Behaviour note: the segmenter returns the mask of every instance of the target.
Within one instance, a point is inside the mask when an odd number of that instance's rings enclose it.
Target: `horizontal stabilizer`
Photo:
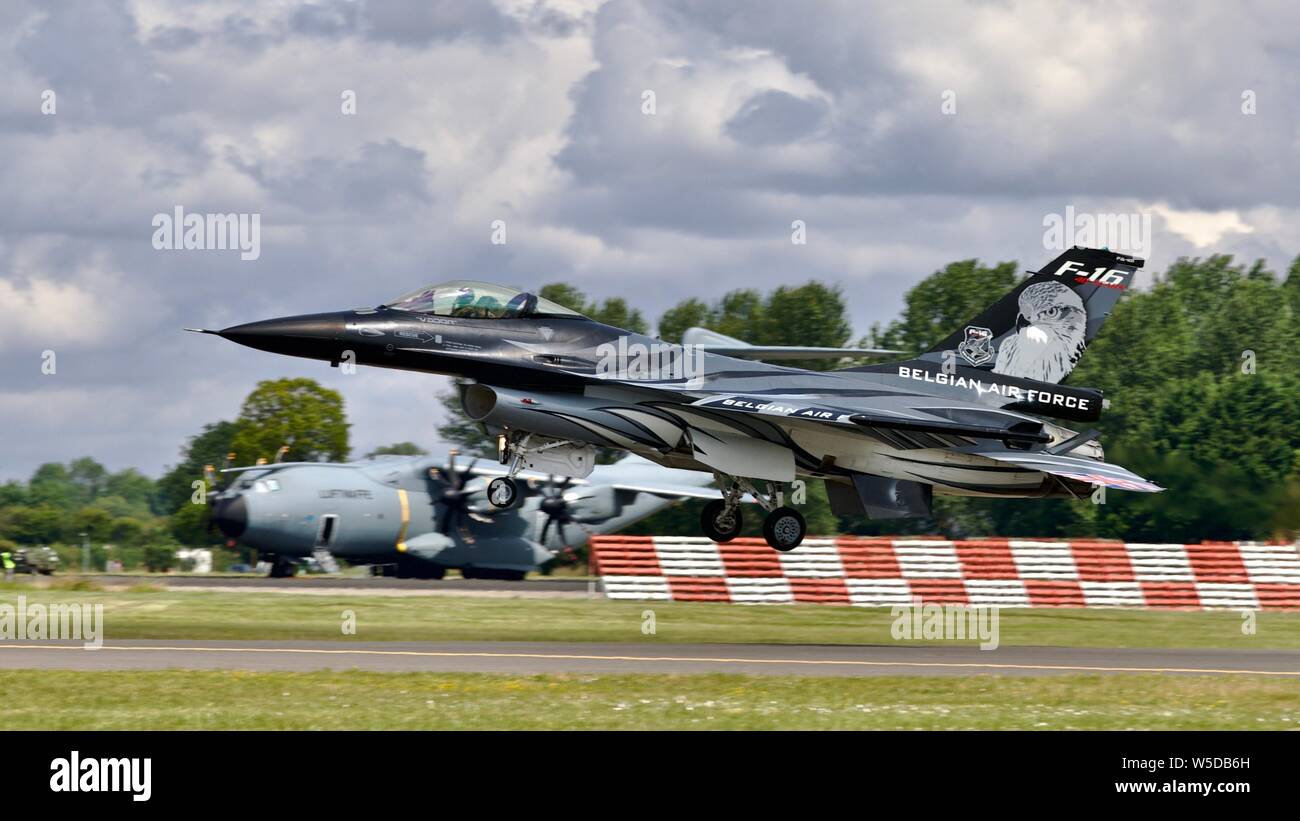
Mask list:
[[[1150,482],[1118,465],[1075,457],[1049,453],[1044,451],[1034,452],[993,451],[989,452],[976,452],[977,455],[997,461],[1090,484],[1141,492],[1161,492],[1163,488]]]

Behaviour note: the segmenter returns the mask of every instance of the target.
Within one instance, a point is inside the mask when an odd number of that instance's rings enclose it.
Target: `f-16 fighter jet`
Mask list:
[[[829,371],[811,371],[715,353],[698,346],[673,344],[599,323],[531,293],[482,282],[457,281],[421,288],[375,308],[287,317],[207,331],[255,349],[328,361],[462,376],[464,411],[498,436],[499,458],[508,469],[487,488],[490,504],[510,508],[521,496],[514,477],[524,469],[582,479],[594,468],[595,446],[628,450],[666,467],[710,472],[720,485],[720,497],[704,507],[701,525],[706,536],[723,543],[741,532],[741,497],[751,493],[766,512],[763,535],[776,550],[792,550],[807,531],[802,514],[786,504],[786,491],[797,476],[824,480],[834,512],[889,518],[928,516],[934,493],[969,496],[1082,498],[1098,486],[1153,492],[1160,487],[1105,460],[1095,429],[1068,429],[1063,422],[1093,422],[1104,409],[1100,391],[1062,385],[1143,261],[1104,250],[1075,248],[1061,255],[917,359]]]

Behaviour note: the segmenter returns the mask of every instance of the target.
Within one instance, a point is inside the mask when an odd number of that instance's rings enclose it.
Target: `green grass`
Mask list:
[[[435,596],[296,595],[292,594],[133,589],[122,591],[51,590],[11,586],[0,589],[0,603],[14,603],[20,592],[31,602],[103,603],[106,639],[350,639],[341,632],[343,611],[356,613],[358,640],[450,641],[455,640],[770,643],[829,644],[892,644],[890,608],[856,608],[813,605],[765,606],[655,602],[614,602],[601,599],[538,599]],[[1255,635],[1242,635],[1242,615],[1234,612],[1186,612],[1119,610],[1040,609],[1001,611],[1001,644],[1106,647],[1196,647],[1300,649],[1300,613],[1258,613]],[[655,635],[642,634],[643,612],[654,611]]]
[[[526,676],[339,671],[300,673],[217,671],[100,671],[0,670],[0,726],[10,729],[935,729],[1294,729],[1300,727],[1300,682],[1253,677],[1111,676],[1010,677],[881,677],[863,678],[757,677],[734,675],[548,675]]]

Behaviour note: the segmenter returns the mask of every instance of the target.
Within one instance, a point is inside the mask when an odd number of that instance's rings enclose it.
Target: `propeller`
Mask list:
[[[214,533],[217,529],[215,519],[216,509],[219,501],[218,497],[227,489],[220,481],[220,474],[213,465],[209,464],[203,467],[203,478],[205,485],[205,500],[208,510],[207,524],[206,529],[208,533]],[[221,470],[228,468],[234,460],[236,455],[234,452],[228,452],[222,463]]]
[[[218,487],[215,476],[215,470],[211,464],[204,467],[205,499],[208,510],[206,530],[209,534],[216,532],[216,526],[214,515],[217,502],[217,497],[221,491]]]
[[[203,465],[203,481],[208,490],[204,494],[208,504],[208,533],[217,533],[217,517],[221,512],[222,504],[232,504],[233,500],[221,498],[230,486],[229,482],[221,483],[221,473],[211,465]],[[221,470],[228,468],[236,459],[232,450],[221,462]],[[234,538],[226,541],[226,547],[234,547]]]
[[[565,493],[571,482],[571,477],[565,477],[557,484],[552,474],[540,495],[539,510],[547,517],[543,525],[538,538],[539,543],[545,545],[550,528],[554,525],[561,541],[565,544],[569,541],[564,529],[565,524],[576,525],[589,533],[585,525],[573,515],[573,510],[569,500],[565,498]]]
[[[466,487],[473,475],[473,470],[478,460],[474,459],[464,471],[457,470],[456,460],[457,450],[450,450],[447,468],[436,468],[444,484],[440,501],[443,507],[437,525],[437,532],[449,537],[451,528],[454,524],[461,539],[468,544],[474,544],[474,538],[466,526],[465,517],[470,514],[469,501],[478,490],[467,490]]]

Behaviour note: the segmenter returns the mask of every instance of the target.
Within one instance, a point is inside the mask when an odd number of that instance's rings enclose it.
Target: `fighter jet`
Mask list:
[[[517,501],[519,471],[532,470],[580,478],[592,471],[596,446],[625,449],[663,466],[712,473],[722,489],[702,513],[701,530],[714,541],[726,542],[741,532],[742,496],[749,492],[767,512],[763,530],[769,545],[783,551],[799,546],[807,529],[802,514],[785,503],[786,489],[798,476],[824,480],[834,512],[881,518],[929,516],[934,493],[964,496],[1083,498],[1098,485],[1152,493],[1162,488],[1105,460],[1095,428],[1077,432],[1059,421],[1095,422],[1105,405],[1100,390],[1062,385],[1144,261],[1105,250],[1076,247],[1062,254],[916,359],[824,371],[802,370],[670,343],[605,325],[532,293],[483,282],[454,281],[418,289],[374,308],[286,317],[208,331],[252,348],[300,357],[458,376],[466,381],[461,400],[467,415],[498,436],[498,455],[507,472],[488,487],[489,503],[507,508]]]
[[[590,535],[617,531],[686,497],[715,498],[708,474],[679,470],[667,472],[635,455],[594,469],[586,479],[523,473],[518,502],[503,510],[485,502],[487,481],[506,472],[492,461],[459,463],[454,450],[446,460],[424,457],[385,457],[350,463],[275,463],[223,470],[233,481],[209,496],[213,522],[232,542],[256,548],[261,558],[270,560],[272,577],[294,576],[298,560],[313,557],[328,567],[337,560],[368,565],[381,575],[441,579],[448,568],[458,568],[466,578],[520,579],[565,549],[584,545]]]

